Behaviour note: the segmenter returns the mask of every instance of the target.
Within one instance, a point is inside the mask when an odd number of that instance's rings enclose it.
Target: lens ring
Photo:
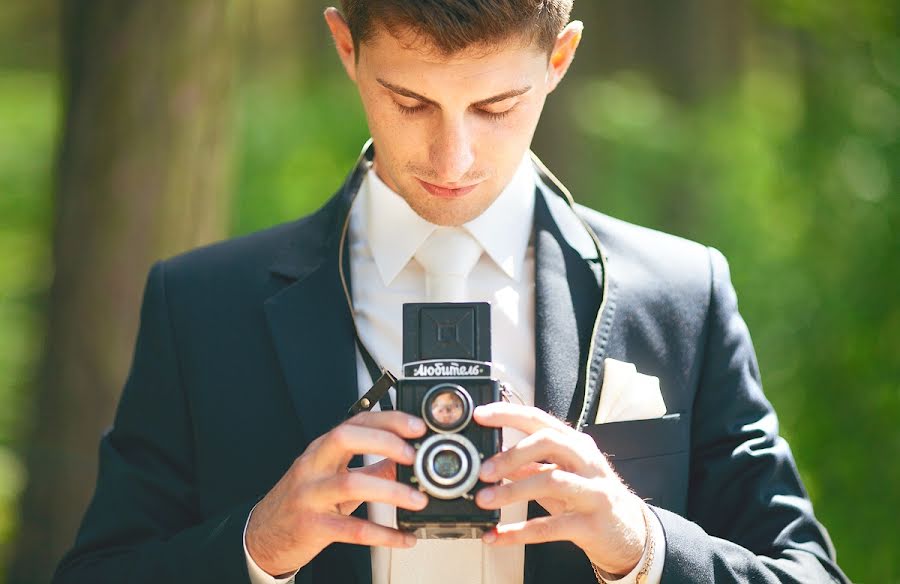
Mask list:
[[[466,426],[471,420],[474,407],[470,394],[460,385],[448,383],[441,383],[430,388],[423,398],[421,411],[423,420],[434,431],[443,434],[457,432]],[[447,415],[446,422],[437,418],[443,413]],[[453,415],[453,409],[459,409],[458,415]]]
[[[426,439],[418,449],[413,469],[415,477],[425,492],[434,497],[441,499],[453,499],[461,497],[470,491],[477,483],[481,465],[480,456],[474,444],[467,437],[457,434],[433,434]],[[429,460],[431,451],[441,448],[445,443],[449,445],[441,450],[447,450],[450,445],[457,446],[462,454],[461,458],[471,465],[466,476],[460,477],[463,473],[458,473],[454,476],[455,484],[445,486],[438,483],[430,472],[426,472],[425,466]]]

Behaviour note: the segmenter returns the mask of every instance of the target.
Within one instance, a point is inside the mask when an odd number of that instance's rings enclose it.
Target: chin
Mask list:
[[[417,205],[411,205],[414,211],[427,221],[440,226],[458,226],[472,220],[483,212],[484,206],[474,206],[468,201],[449,201],[435,197],[432,201],[421,202]]]

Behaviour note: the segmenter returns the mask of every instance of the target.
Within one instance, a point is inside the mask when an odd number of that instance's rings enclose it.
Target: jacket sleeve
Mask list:
[[[776,414],[762,391],[757,362],[747,327],[739,312],[725,256],[710,247],[711,288],[702,371],[694,404],[687,517],[653,507],[664,528],[667,546],[661,583],[849,583],[836,563],[836,552],[826,530],[816,519],[787,443],[779,435]]]
[[[85,583],[180,583],[227,582],[250,583],[243,551],[243,526],[256,500],[245,501],[214,517],[202,517],[196,499],[190,413],[180,378],[173,329],[166,300],[165,263],[156,263],[150,271],[144,293],[140,326],[132,366],[117,409],[114,424],[100,439],[99,472],[95,492],[81,524],[73,548],[63,557],[53,577],[54,584]]]

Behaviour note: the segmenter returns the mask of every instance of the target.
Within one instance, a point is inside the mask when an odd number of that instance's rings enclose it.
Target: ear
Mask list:
[[[584,26],[582,22],[577,20],[569,23],[559,34],[549,59],[547,75],[548,93],[554,90],[566,73],[574,57],[576,49],[581,39]]]
[[[349,77],[355,82],[356,80],[356,57],[352,38],[349,27],[346,21],[339,11],[333,7],[328,7],[324,13],[324,17],[329,28],[339,57]]]

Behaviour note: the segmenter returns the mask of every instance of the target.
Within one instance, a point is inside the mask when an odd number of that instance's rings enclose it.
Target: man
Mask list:
[[[55,582],[488,582],[846,582],[825,529],[817,523],[770,405],[762,394],[753,350],[721,254],[697,244],[626,224],[571,203],[568,193],[527,150],[546,97],[565,75],[581,36],[582,24],[568,21],[572,1],[350,0],[324,14],[342,63],[360,93],[373,139],[335,197],[310,217],[157,263],[149,273],[134,361],[112,429],[102,438],[98,486],[72,551],[60,563]],[[393,528],[393,508],[423,509],[428,497],[395,481],[396,464],[411,464],[415,453],[405,440],[424,434],[422,420],[396,411],[369,411],[343,422],[346,409],[371,387],[374,375],[356,345],[370,347],[376,361],[397,372],[400,364],[400,305],[421,300],[491,300],[495,370],[515,398],[476,409],[476,422],[503,429],[507,449],[483,464],[480,478],[498,485],[478,492],[477,505],[502,511],[501,525],[478,541],[420,541]]]

